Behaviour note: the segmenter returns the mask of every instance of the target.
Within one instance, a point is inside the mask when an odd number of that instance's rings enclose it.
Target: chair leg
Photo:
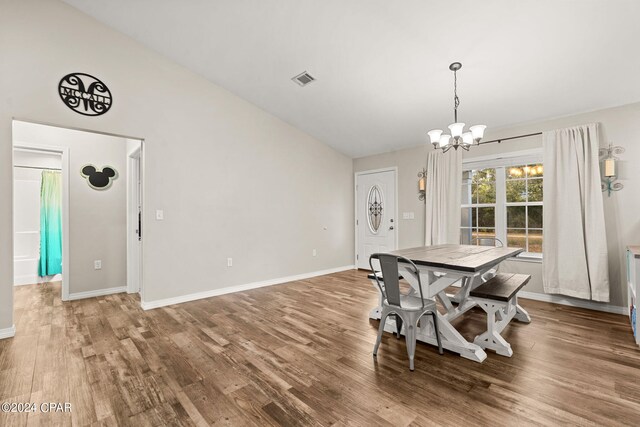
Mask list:
[[[441,338],[439,332],[437,316],[437,312],[432,312],[431,314],[433,318],[434,329],[434,333],[435,333],[438,346],[438,350],[440,355],[444,354],[443,353],[443,349],[442,347]]]
[[[374,348],[373,352],[373,356],[376,357],[379,346],[381,342],[382,336],[384,332],[384,328],[386,320],[389,314],[384,308],[381,315],[381,316],[379,328],[376,342]]]
[[[406,341],[407,351],[409,358],[409,363],[410,371],[414,371],[414,360],[416,344],[416,327],[417,321],[410,322],[406,322],[405,329],[405,335]]]
[[[401,335],[401,330],[403,325],[403,321],[401,317],[397,314],[395,316],[396,321],[396,325],[397,339],[400,339]]]

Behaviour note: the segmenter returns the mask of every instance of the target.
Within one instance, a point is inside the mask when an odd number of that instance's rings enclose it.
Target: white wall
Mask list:
[[[69,148],[69,208],[70,228],[69,232],[70,248],[68,281],[70,294],[120,287],[126,286],[126,160],[127,140],[123,138],[30,123],[15,121],[13,127],[14,144],[30,144]],[[94,190],[87,184],[87,180],[80,174],[81,167],[91,163],[100,168],[108,165],[116,169],[119,175],[108,190]],[[94,260],[100,260],[103,266],[100,270],[94,270]]]
[[[16,150],[14,154],[14,165],[31,167],[31,168],[14,167],[14,285],[21,285],[39,283],[45,281],[56,281],[61,280],[61,276],[57,275],[53,277],[44,278],[38,277],[38,267],[40,256],[40,194],[42,179],[42,169],[30,169],[34,168],[48,168],[61,169],[62,163],[60,155],[51,153]]]
[[[601,146],[606,147],[609,142],[625,147],[626,151],[619,162],[620,180],[626,187],[610,197],[604,196],[604,205],[607,233],[611,290],[611,305],[621,307],[626,306],[626,281],[624,261],[624,248],[628,245],[640,243],[640,173],[637,163],[640,158],[640,145],[637,141],[640,134],[640,103],[538,122],[534,122],[514,127],[496,130],[489,128],[484,140],[488,140],[555,129],[599,121],[602,125]],[[399,183],[404,189],[400,188],[400,206],[414,203],[416,185],[413,176],[424,163],[424,150],[431,150],[430,145],[423,146],[364,158],[354,159],[354,171],[380,167],[399,166],[399,176],[405,176],[406,180]],[[471,148],[463,157],[498,156],[504,153],[542,147],[541,135],[527,138]],[[524,291],[542,294],[542,264],[520,261],[509,261],[501,268],[505,271],[530,274],[532,278]],[[400,247],[409,247],[424,243],[424,232],[415,228],[400,229],[399,240]],[[416,221],[424,221],[424,213]]]
[[[224,287],[353,264],[353,180],[351,159],[247,102],[136,43],[65,4],[52,0],[0,1],[0,186],[0,200],[11,200],[11,117],[144,138],[145,218],[143,250],[145,287],[142,300],[151,301]],[[97,76],[108,85],[113,95],[113,108],[101,117],[86,117],[69,110],[58,97],[57,84],[61,77],[71,72],[84,72]],[[0,240],[0,329],[12,326],[12,238]],[[11,236],[11,203],[0,205],[0,236]],[[155,209],[164,209],[165,221],[154,220]],[[234,257],[234,267],[226,267],[227,257]],[[318,256],[310,256],[315,247]]]

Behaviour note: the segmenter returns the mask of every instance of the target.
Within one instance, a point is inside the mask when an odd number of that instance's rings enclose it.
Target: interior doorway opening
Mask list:
[[[14,242],[14,286],[50,286],[65,301],[131,291],[139,293],[142,289],[142,240],[143,140],[114,135],[13,120]],[[129,245],[130,230],[136,233],[136,245]],[[130,203],[135,204],[136,216],[129,215]]]

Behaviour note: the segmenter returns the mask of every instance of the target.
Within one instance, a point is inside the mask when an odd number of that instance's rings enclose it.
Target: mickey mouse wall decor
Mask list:
[[[111,187],[113,180],[118,179],[118,172],[113,167],[107,166],[103,167],[102,170],[98,170],[94,165],[89,164],[81,167],[81,174],[87,181],[90,187],[96,190],[106,190]]]

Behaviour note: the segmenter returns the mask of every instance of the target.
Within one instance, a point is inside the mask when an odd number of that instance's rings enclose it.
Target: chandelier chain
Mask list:
[[[454,71],[454,123],[457,123],[458,121],[457,111],[460,103],[459,98],[457,94],[457,71]]]

